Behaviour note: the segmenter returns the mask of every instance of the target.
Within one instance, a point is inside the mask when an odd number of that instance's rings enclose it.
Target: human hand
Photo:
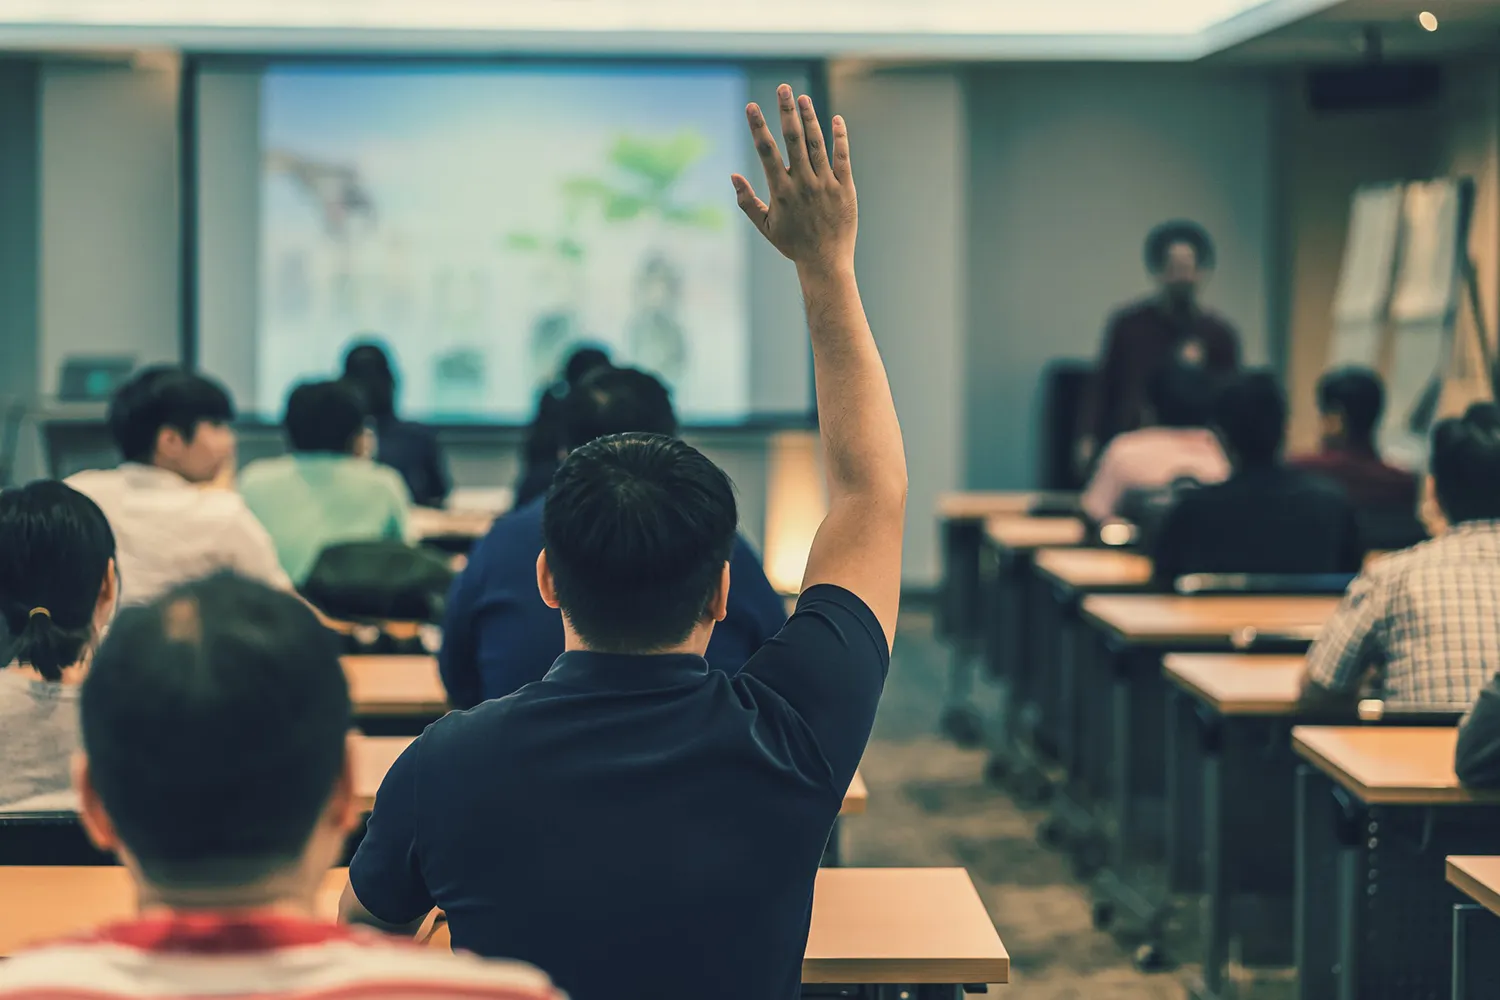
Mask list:
[[[794,101],[792,88],[784,84],[778,88],[778,104],[789,164],[785,164],[760,106],[751,103],[746,110],[751,135],[764,170],[770,203],[760,200],[747,178],[737,173],[731,176],[740,209],[774,247],[801,267],[852,268],[858,216],[846,125],[840,115],[832,119],[833,144],[831,160],[811,99],[804,95]]]

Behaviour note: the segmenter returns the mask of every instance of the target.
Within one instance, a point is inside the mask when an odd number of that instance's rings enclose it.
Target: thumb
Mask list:
[[[737,173],[731,176],[731,182],[736,192],[738,206],[759,231],[764,233],[769,211],[768,206],[758,198],[747,179]]]

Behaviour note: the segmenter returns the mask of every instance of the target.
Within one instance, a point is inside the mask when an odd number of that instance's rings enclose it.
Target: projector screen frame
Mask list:
[[[269,66],[326,65],[474,66],[595,64],[623,66],[666,65],[681,67],[765,69],[793,65],[804,67],[810,95],[825,117],[833,113],[829,95],[827,59],[805,57],[771,58],[760,56],[659,54],[515,53],[363,52],[338,51],[248,52],[197,49],[182,51],[178,98],[179,252],[179,345],[183,366],[199,370],[201,329],[199,321],[200,291],[199,139],[198,134],[200,76],[204,69],[263,69]],[[806,410],[749,414],[740,420],[684,421],[681,430],[694,435],[724,433],[770,433],[817,428],[818,420],[810,342],[806,344],[807,357]],[[422,421],[428,426],[445,433],[485,432],[525,430],[529,423],[487,419],[460,422]],[[276,427],[280,422],[263,413],[238,413],[236,422],[247,427]]]

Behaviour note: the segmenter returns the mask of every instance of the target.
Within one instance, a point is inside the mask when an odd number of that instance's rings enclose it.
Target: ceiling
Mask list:
[[[1239,44],[1337,5],[1339,0],[755,0],[355,0],[0,0],[0,47],[43,49],[119,47],[246,51],[285,50],[346,50],[608,52],[844,56],[876,58],[1191,60]]]
[[[1389,59],[1430,59],[1482,53],[1500,53],[1500,0],[1347,0],[1281,26],[1223,51],[1218,58],[1233,60],[1304,62],[1358,60],[1368,55],[1367,30],[1372,29],[1379,35],[1382,54]],[[1426,9],[1438,18],[1438,30],[1429,33],[1417,23],[1416,15]]]

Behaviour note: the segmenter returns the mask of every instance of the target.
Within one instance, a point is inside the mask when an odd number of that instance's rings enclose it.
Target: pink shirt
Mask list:
[[[1100,522],[1114,515],[1118,504],[1126,492],[1133,489],[1161,489],[1182,478],[1192,478],[1203,484],[1219,483],[1229,477],[1229,465],[1217,440],[1211,431],[1200,428],[1150,427],[1121,434],[1110,441],[1081,500],[1082,509],[1093,521]]]

